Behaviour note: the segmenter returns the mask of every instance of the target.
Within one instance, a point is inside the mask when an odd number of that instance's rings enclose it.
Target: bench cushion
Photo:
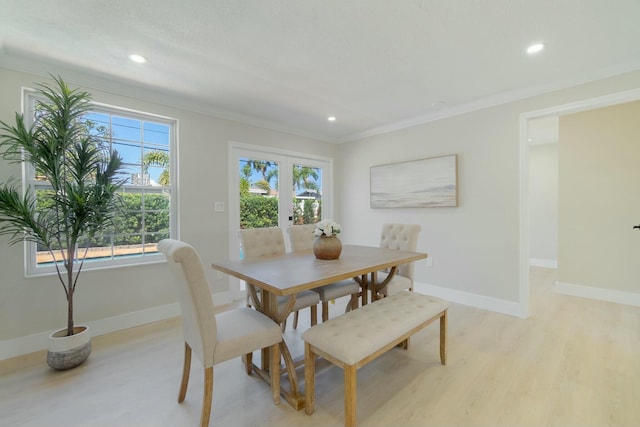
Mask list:
[[[392,341],[401,337],[414,328],[442,312],[448,308],[448,303],[444,300],[410,291],[403,291],[359,308],[315,326],[304,332],[302,338],[311,345],[323,351],[348,365],[354,365],[379,350]]]

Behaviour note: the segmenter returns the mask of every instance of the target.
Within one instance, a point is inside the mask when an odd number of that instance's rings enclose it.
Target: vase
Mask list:
[[[330,236],[323,236],[316,237],[316,238],[313,244],[313,253],[317,259],[330,260],[339,258],[342,248],[342,244],[340,240],[336,235]]]

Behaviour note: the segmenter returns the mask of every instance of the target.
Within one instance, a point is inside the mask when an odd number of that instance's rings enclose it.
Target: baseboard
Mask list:
[[[554,288],[555,292],[563,294],[598,300],[616,303],[633,306],[640,306],[640,293],[635,293],[602,288],[593,287],[582,285],[556,281]]]
[[[471,293],[415,282],[414,285],[414,290],[418,292],[438,297],[451,302],[470,306],[513,316],[520,317],[521,309],[519,303]]]
[[[178,302],[166,305],[138,311],[89,322],[85,322],[91,329],[91,334],[93,337],[134,327],[178,316],[180,315],[180,307]],[[48,338],[53,330],[21,337],[0,341],[0,360],[8,359],[14,357],[46,349],[48,345]],[[214,301],[215,305],[220,305],[227,304],[232,302],[232,296],[230,292],[223,292],[214,294]]]
[[[531,258],[529,263],[531,267],[532,266],[540,267],[557,269],[558,267],[557,259],[543,259]]]

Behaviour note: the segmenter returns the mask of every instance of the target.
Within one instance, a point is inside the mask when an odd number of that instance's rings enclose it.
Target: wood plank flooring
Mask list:
[[[437,327],[428,327],[412,337],[410,351],[392,350],[358,371],[358,420],[360,426],[640,426],[640,308],[559,295],[552,292],[555,270],[532,268],[532,317],[526,320],[460,305],[453,304],[449,313],[448,365],[440,366]],[[156,323],[94,338],[92,355],[83,366],[67,372],[54,372],[46,366],[44,351],[0,362],[0,426],[79,427],[169,427],[196,426],[199,420],[202,394],[202,368],[194,360],[189,390],[184,404],[177,403],[183,348],[179,318]],[[343,373],[339,368],[318,362],[315,414],[308,416],[284,403],[273,406],[268,386],[255,377],[245,375],[240,360],[236,358],[215,367],[212,426],[343,426]],[[303,347],[298,337],[308,325],[308,309],[301,313],[301,326],[294,332],[289,321],[287,337],[294,355],[301,355]],[[344,309],[344,302],[339,301],[332,309],[335,315]]]

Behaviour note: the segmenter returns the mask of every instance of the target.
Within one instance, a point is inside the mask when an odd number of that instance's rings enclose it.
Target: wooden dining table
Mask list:
[[[247,289],[252,295],[255,308],[264,313],[280,325],[285,320],[294,306],[296,293],[347,279],[355,279],[362,286],[362,305],[367,304],[370,293],[372,301],[377,298],[377,291],[388,283],[395,273],[397,266],[426,258],[426,253],[353,245],[344,245],[339,259],[327,260],[316,259],[312,252],[294,252],[245,260],[234,260],[216,261],[212,263],[212,268],[243,280],[247,283]],[[282,395],[288,403],[298,410],[304,408],[304,395],[299,392],[296,370],[296,363],[291,356],[286,341],[282,340],[281,353],[285,363],[285,372],[291,389],[282,388]],[[270,376],[275,374],[268,371],[269,351],[263,351],[261,367],[253,366],[254,370],[261,378],[270,383]],[[383,281],[378,283],[377,274],[381,269],[390,271]],[[280,297],[287,297],[286,303],[279,306]]]

